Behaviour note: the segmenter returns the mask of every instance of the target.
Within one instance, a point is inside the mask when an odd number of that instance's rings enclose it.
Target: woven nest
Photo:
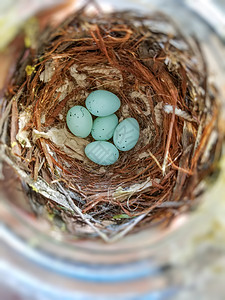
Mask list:
[[[32,206],[36,213],[40,212],[36,206],[44,207],[41,211],[46,217],[50,214],[61,219],[69,232],[78,236],[100,236],[105,240],[114,240],[130,231],[134,232],[155,225],[167,226],[179,214],[190,209],[205,187],[202,183],[203,179],[214,172],[220,155],[221,139],[218,130],[219,105],[217,91],[207,80],[207,67],[199,43],[193,38],[185,38],[168,18],[161,14],[143,16],[130,12],[118,12],[106,14],[99,10],[94,13],[86,13],[86,6],[76,13],[55,29],[46,28],[35,45],[23,50],[4,99],[1,106],[2,158],[15,169],[20,178],[32,192]],[[72,135],[66,125],[66,114],[73,105],[84,105],[86,97],[97,88],[114,92],[121,99],[121,107],[117,113],[120,121],[128,117],[134,117],[140,125],[140,138],[135,148],[127,152],[120,152],[119,160],[112,166],[100,166],[88,160],[84,153],[85,146],[94,139],[90,136],[84,139]]]

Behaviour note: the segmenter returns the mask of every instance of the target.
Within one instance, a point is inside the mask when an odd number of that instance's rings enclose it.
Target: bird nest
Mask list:
[[[168,226],[174,217],[192,207],[205,187],[201,182],[215,171],[221,148],[221,140],[218,129],[219,101],[217,92],[213,85],[208,83],[207,74],[207,66],[199,44],[193,37],[185,38],[169,18],[159,13],[148,16],[139,15],[132,12],[124,12],[104,13],[100,10],[88,13],[85,6],[56,28],[45,28],[35,45],[23,49],[5,96],[1,104],[1,120],[0,128],[2,141],[1,148],[2,158],[15,169],[20,179],[32,192],[32,206],[37,215],[40,211],[36,206],[42,206],[42,215],[60,218],[68,231],[75,235],[88,237],[99,236],[107,241],[118,239],[130,231],[134,232],[150,226]],[[128,117],[136,118],[140,126],[140,138],[134,149],[120,153],[119,161],[109,166],[101,166],[92,162],[85,156],[84,147],[94,139],[90,136],[84,139],[74,136],[66,127],[66,114],[73,105],[84,105],[86,98],[93,90],[102,89],[115,93],[121,99],[121,106],[117,114],[120,121]]]

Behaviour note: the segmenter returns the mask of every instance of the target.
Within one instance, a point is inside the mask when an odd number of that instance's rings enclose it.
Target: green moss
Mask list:
[[[25,70],[27,75],[30,76],[31,76],[34,71],[35,73],[35,67],[30,65],[27,65]]]

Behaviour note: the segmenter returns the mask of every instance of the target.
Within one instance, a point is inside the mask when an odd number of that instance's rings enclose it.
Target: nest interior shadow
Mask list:
[[[139,15],[132,12],[117,12],[106,14],[99,10],[89,14],[84,6],[56,28],[45,28],[35,45],[23,50],[5,96],[1,103],[1,149],[3,159],[15,169],[18,175],[36,197],[32,197],[32,202],[44,207],[46,212],[52,212],[63,220],[68,230],[73,234],[84,236],[100,236],[105,240],[116,239],[130,231],[134,232],[153,225],[167,226],[175,216],[190,209],[195,204],[199,194],[206,188],[201,181],[215,171],[221,150],[221,139],[218,129],[219,111],[220,107],[217,91],[213,85],[208,83],[208,72],[206,63],[198,41],[191,37],[184,37],[170,19],[159,13],[148,16]],[[88,160],[84,153],[85,146],[94,139],[90,136],[84,139],[72,135],[66,125],[66,114],[73,105],[83,105],[88,94],[98,88],[114,92],[121,99],[121,106],[117,114],[120,121],[128,117],[134,117],[140,125],[140,138],[135,148],[127,152],[120,152],[120,159],[111,166],[100,166]]]

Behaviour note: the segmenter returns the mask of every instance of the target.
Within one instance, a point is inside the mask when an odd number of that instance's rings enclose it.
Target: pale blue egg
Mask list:
[[[119,123],[114,132],[113,139],[113,141],[115,145],[119,150],[123,151],[127,151],[133,148],[137,143],[139,138],[140,132],[139,124],[138,123],[136,119],[132,118],[128,118]]]
[[[79,137],[85,138],[86,137],[90,134],[92,128],[93,122],[92,117],[88,110],[84,107],[78,105],[73,107],[68,111],[66,119],[67,125],[70,131],[75,135]]]
[[[120,100],[116,95],[111,92],[104,90],[97,90],[91,93],[90,93],[85,102],[87,108],[93,115],[102,117],[111,115],[119,109],[121,104]]]
[[[102,165],[111,165],[115,163],[118,160],[119,156],[119,152],[116,147],[112,144],[108,142],[104,141],[95,141],[88,144],[85,149],[85,153],[86,155],[89,159],[97,164]]]
[[[111,115],[103,117],[97,117],[94,121],[91,133],[93,138],[96,140],[109,140],[113,135],[115,129],[118,124],[118,117],[114,114]]]

